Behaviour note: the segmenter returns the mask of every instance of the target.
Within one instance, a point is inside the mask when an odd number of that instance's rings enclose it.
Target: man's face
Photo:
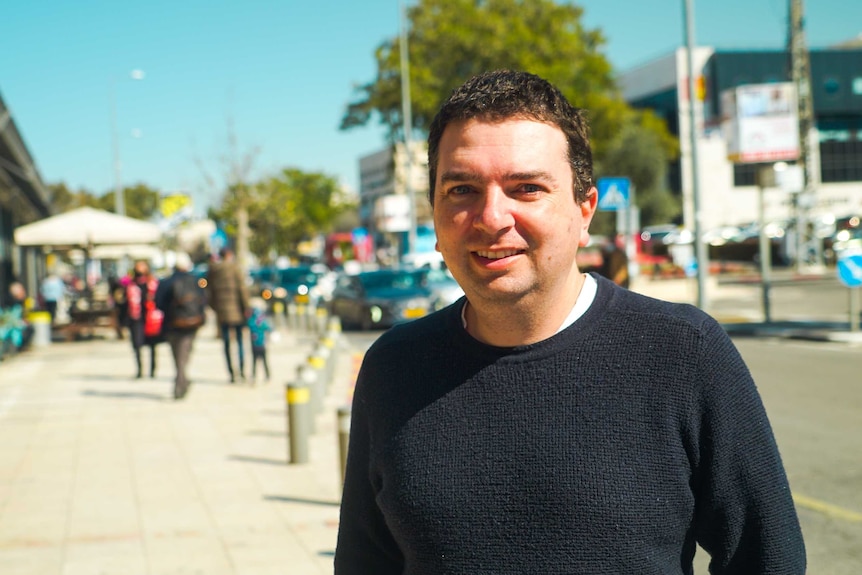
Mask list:
[[[577,247],[588,240],[587,229],[595,209],[596,195],[592,189],[589,201],[579,205],[575,201],[572,172],[567,157],[567,142],[561,130],[555,126],[530,120],[512,119],[500,122],[484,122],[476,119],[448,124],[441,138],[435,186],[434,219],[438,242],[437,246],[450,270],[472,302],[483,299],[497,303],[516,302],[525,297],[558,297],[573,285],[578,272],[575,262]]]

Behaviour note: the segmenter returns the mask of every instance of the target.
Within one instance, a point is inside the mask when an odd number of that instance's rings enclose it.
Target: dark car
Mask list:
[[[289,268],[267,267],[259,268],[251,272],[252,281],[256,291],[267,303],[268,310],[271,312],[286,313],[288,304],[309,305],[316,306],[320,297],[315,288],[320,280],[321,274],[310,266],[298,266]]]
[[[434,297],[430,289],[424,285],[424,275],[415,270],[384,269],[363,272],[353,275],[343,275],[339,277],[334,288],[330,304],[332,313],[340,318],[344,327],[355,327],[364,330],[388,328],[396,324],[416,319],[434,311]]]

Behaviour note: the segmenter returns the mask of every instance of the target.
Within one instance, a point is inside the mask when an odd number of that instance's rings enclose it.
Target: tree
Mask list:
[[[557,86],[573,104],[589,111],[593,151],[597,166],[596,175],[630,176],[628,169],[649,170],[649,175],[638,174],[633,179],[650,183],[638,189],[647,203],[645,211],[648,219],[672,212],[669,205],[661,208],[671,196],[656,190],[662,187],[667,162],[676,154],[676,143],[661,120],[652,115],[634,111],[623,101],[616,83],[612,67],[601,51],[605,41],[600,31],[586,29],[581,22],[583,8],[570,4],[559,4],[551,0],[421,0],[408,11],[410,26],[408,44],[413,128],[426,133],[436,111],[452,90],[472,75],[489,70],[503,68],[522,70],[542,76]],[[390,143],[402,138],[400,62],[400,39],[394,38],[382,43],[376,50],[377,76],[373,81],[356,87],[353,101],[347,106],[340,128],[346,130],[366,125],[375,115],[386,128]],[[632,162],[621,153],[635,142],[651,142],[659,147],[649,149],[649,162]]]
[[[97,208],[101,208],[100,198],[95,196],[85,189],[82,188],[76,191],[70,190],[64,182],[60,182],[53,184],[48,184],[47,187],[49,194],[49,202],[53,209],[57,213],[63,213],[75,209],[86,206]]]
[[[263,261],[271,261],[276,254],[296,255],[299,243],[332,230],[343,213],[353,208],[345,199],[336,179],[323,173],[308,173],[295,168],[286,168],[276,175],[248,185],[247,203],[249,228],[251,232],[249,242],[249,250]],[[229,192],[220,208],[210,214],[217,219],[230,222],[241,198],[239,194]],[[232,232],[232,224],[226,231]]]
[[[159,214],[161,198],[161,192],[142,183],[139,183],[133,186],[123,188],[125,211],[125,215],[128,217],[145,220],[149,220]],[[98,198],[99,208],[114,212],[115,207],[114,192],[111,191]]]
[[[662,121],[649,111],[637,111],[628,115],[623,125],[608,144],[603,155],[595,162],[594,173],[610,176],[624,176],[629,178],[635,190],[635,201],[640,210],[641,225],[647,225],[670,222],[681,213],[681,201],[669,191],[667,179],[667,167],[670,155],[675,156],[678,152],[677,141],[662,128]],[[612,234],[615,230],[615,214],[604,215],[600,212],[594,219],[591,229],[595,234]]]
[[[628,107],[619,97],[610,64],[599,50],[605,41],[599,30],[586,30],[581,24],[582,8],[549,0],[421,0],[409,10],[410,30],[408,39],[413,127],[425,133],[439,106],[451,91],[470,76],[490,69],[505,68],[523,70],[538,74],[558,86],[574,105],[590,110],[592,127],[597,151],[620,123]],[[376,52],[378,72],[375,81],[356,87],[356,100],[349,104],[341,125],[342,130],[365,125],[375,112],[386,127],[391,141],[399,140],[401,131],[399,39],[395,38],[383,43]]]

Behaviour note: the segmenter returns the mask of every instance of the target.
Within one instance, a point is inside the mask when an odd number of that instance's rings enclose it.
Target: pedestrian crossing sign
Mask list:
[[[631,186],[629,178],[619,177],[610,177],[608,178],[599,178],[597,182],[598,198],[597,210],[610,211],[626,210],[629,205],[630,190]]]

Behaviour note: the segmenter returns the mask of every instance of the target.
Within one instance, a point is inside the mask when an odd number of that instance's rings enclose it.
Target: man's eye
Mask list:
[[[447,191],[448,195],[457,196],[461,196],[466,195],[472,192],[472,188],[470,186],[463,185],[459,186],[454,186]]]
[[[519,191],[523,193],[537,193],[542,191],[543,189],[541,186],[533,184],[524,184],[519,187]]]

